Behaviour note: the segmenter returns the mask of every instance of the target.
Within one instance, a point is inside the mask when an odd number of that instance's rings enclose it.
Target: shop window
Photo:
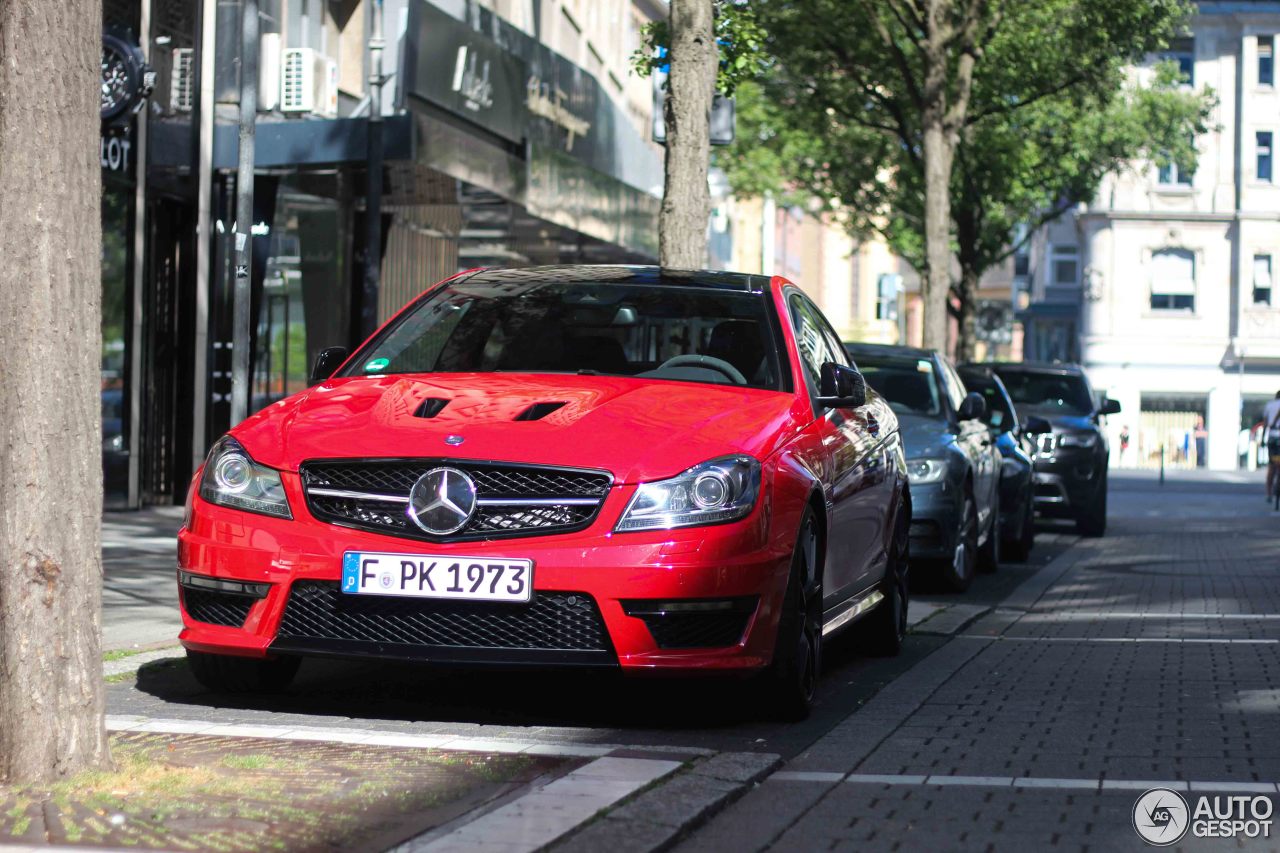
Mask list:
[[[1074,287],[1079,285],[1079,268],[1078,247],[1069,245],[1053,246],[1051,253],[1050,267],[1051,279],[1049,283],[1054,286]]]
[[[1274,82],[1274,36],[1270,35],[1257,36],[1257,81],[1259,86],[1272,86]]]
[[[1195,294],[1195,262],[1193,253],[1184,249],[1163,249],[1152,254],[1150,307],[1154,310],[1193,311]]]
[[[1272,140],[1273,134],[1269,132],[1256,132],[1256,176],[1259,181],[1272,182]]]
[[[1272,305],[1272,260],[1271,255],[1255,255],[1253,261],[1253,305]]]
[[[899,291],[901,284],[901,275],[888,273],[879,275],[877,283],[877,295],[875,309],[875,319],[886,320],[896,321],[898,317]]]

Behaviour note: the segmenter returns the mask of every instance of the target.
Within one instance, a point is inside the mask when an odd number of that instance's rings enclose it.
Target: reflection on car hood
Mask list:
[[[793,395],[734,386],[645,380],[628,377],[545,374],[434,374],[334,379],[264,409],[232,431],[259,463],[292,471],[308,458],[447,457],[609,469],[620,483],[668,477],[714,456],[742,452],[764,459],[804,424],[791,413]],[[565,404],[540,418],[516,421],[516,417],[538,402]],[[448,404],[431,418],[414,415],[426,398],[448,399]],[[450,435],[462,436],[462,444],[453,447],[443,440]]]
[[[1095,426],[1090,416],[1065,413],[1058,409],[1049,408],[1045,409],[1034,407],[1030,408],[1020,407],[1019,411],[1025,419],[1026,414],[1042,417],[1054,427],[1055,431],[1083,431],[1092,430]]]
[[[920,457],[941,456],[945,447],[954,441],[954,436],[947,421],[943,419],[904,414],[899,414],[899,428],[905,448],[905,455],[909,458]]]

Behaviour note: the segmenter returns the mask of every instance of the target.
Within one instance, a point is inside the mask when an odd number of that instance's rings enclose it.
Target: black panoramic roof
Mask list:
[[[860,355],[871,357],[879,357],[913,359],[933,359],[935,352],[929,349],[908,346],[862,343],[851,343],[845,342],[847,352],[856,359]]]
[[[769,276],[723,271],[664,269],[657,266],[617,265],[549,265],[519,268],[491,268],[478,270],[465,278],[469,284],[512,284],[551,280],[562,281],[607,282],[623,284],[700,287],[747,292],[758,292],[766,290],[770,280]]]

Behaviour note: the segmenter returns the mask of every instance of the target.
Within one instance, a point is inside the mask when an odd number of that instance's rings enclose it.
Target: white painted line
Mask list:
[[[487,853],[494,850],[503,853],[532,853],[567,833],[602,810],[679,768],[681,762],[650,759],[606,757],[597,760],[468,823],[442,837],[421,843],[411,841],[399,848],[406,853],[454,853]]]
[[[929,785],[1000,787],[1010,787],[1013,782],[1013,777],[970,776],[953,775],[929,775],[924,784]]]
[[[1189,783],[1185,781],[1171,781],[1133,780],[1103,779],[1102,784],[1102,790],[1147,790],[1155,788],[1165,788],[1178,791],[1188,791]]]
[[[1071,621],[1130,620],[1280,620],[1280,614],[1216,613],[1185,613],[1086,611],[1066,611],[1044,612],[1030,611],[1024,617],[1031,621]]]
[[[923,775],[896,775],[874,774],[850,774],[845,781],[852,783],[885,784],[902,784],[915,785],[924,784],[927,777]]]
[[[417,735],[383,731],[335,727],[222,724],[206,721],[167,719],[151,719],[129,715],[107,715],[106,730],[113,732],[129,731],[174,734],[190,734],[249,737],[283,740],[293,740],[475,752],[522,753],[568,757],[599,758],[620,750],[660,752],[664,754],[686,753],[691,757],[712,754],[711,750],[690,748],[595,744],[587,745],[495,739],[466,738],[439,734]]]
[[[1020,788],[1086,789],[1099,790],[1099,779],[1047,778],[1020,777],[1014,779],[1013,786]]]
[[[1193,791],[1229,792],[1272,793],[1277,791],[1278,787],[1276,783],[1254,782],[1212,782],[1192,781],[1189,788]]]
[[[767,777],[767,781],[825,782],[829,783],[840,782],[845,778],[845,774],[841,772],[807,771],[778,771]]]
[[[1280,644],[1280,639],[1177,638],[1120,638],[1082,637],[1078,638],[1066,637],[1032,637],[997,635],[993,636],[963,634],[955,636],[962,639],[987,640],[1019,642],[1099,643],[1163,643],[1180,644],[1184,643],[1269,645]]]

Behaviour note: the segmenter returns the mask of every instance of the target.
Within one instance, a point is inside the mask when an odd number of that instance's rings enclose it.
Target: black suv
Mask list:
[[[1107,477],[1109,450],[1105,434],[1099,427],[1099,417],[1120,412],[1119,402],[1103,397],[1098,403],[1083,370],[1079,365],[1018,363],[991,363],[984,365],[997,373],[1020,412],[1046,418],[1054,431],[1036,436],[1036,453],[1034,458],[1036,507],[1045,516],[1074,518],[1080,533],[1087,536],[1101,536],[1105,533],[1107,516]]]

